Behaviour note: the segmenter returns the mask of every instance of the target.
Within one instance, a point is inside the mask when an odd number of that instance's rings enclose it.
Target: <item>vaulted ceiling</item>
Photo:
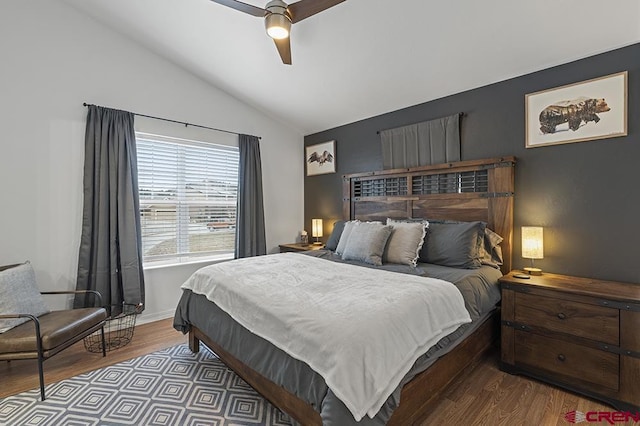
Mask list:
[[[426,0],[349,0],[294,25],[291,37],[293,65],[283,65],[272,40],[266,35],[263,20],[206,0],[62,0],[82,12],[228,93],[304,134],[320,131],[610,50],[640,41],[640,2],[636,0],[455,0],[430,1]],[[248,4],[264,7],[267,0],[244,0]]]

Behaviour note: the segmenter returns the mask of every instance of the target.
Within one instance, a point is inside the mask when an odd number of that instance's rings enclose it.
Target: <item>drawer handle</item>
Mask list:
[[[557,316],[560,320],[562,320],[566,319],[566,315],[563,313],[558,313]]]
[[[563,354],[559,354],[557,357],[558,360],[562,362],[563,362],[567,359],[566,358]]]

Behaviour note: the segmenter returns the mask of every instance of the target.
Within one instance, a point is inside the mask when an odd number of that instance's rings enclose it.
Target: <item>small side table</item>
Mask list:
[[[324,248],[324,245],[307,244],[301,243],[291,243],[287,244],[283,244],[279,245],[280,253],[289,252],[297,252],[315,250],[319,250]]]
[[[518,279],[519,271],[514,271],[499,279],[502,288],[501,369],[514,374],[524,374],[606,402],[621,411],[640,411],[640,388],[638,382],[640,368],[640,285],[546,273],[526,279]]]

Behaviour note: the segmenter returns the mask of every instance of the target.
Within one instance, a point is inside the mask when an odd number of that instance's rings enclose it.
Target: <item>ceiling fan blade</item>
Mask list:
[[[346,0],[301,0],[288,6],[289,13],[290,11],[292,23],[298,22],[345,1]]]
[[[257,17],[263,17],[267,14],[266,10],[255,6],[238,1],[234,0],[211,0],[211,1],[234,9]]]
[[[291,56],[290,38],[289,37],[282,39],[274,39],[277,48],[283,63],[285,64],[292,65]]]

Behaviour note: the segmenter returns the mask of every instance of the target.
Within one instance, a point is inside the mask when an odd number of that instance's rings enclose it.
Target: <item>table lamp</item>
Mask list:
[[[317,245],[321,245],[323,243],[319,241],[319,238],[323,236],[323,220],[321,219],[312,219],[312,235],[316,240],[313,244]]]
[[[524,271],[531,275],[540,275],[543,273],[541,269],[534,267],[534,259],[543,259],[543,228],[534,226],[522,226],[522,257],[531,259],[531,267],[524,267]]]

